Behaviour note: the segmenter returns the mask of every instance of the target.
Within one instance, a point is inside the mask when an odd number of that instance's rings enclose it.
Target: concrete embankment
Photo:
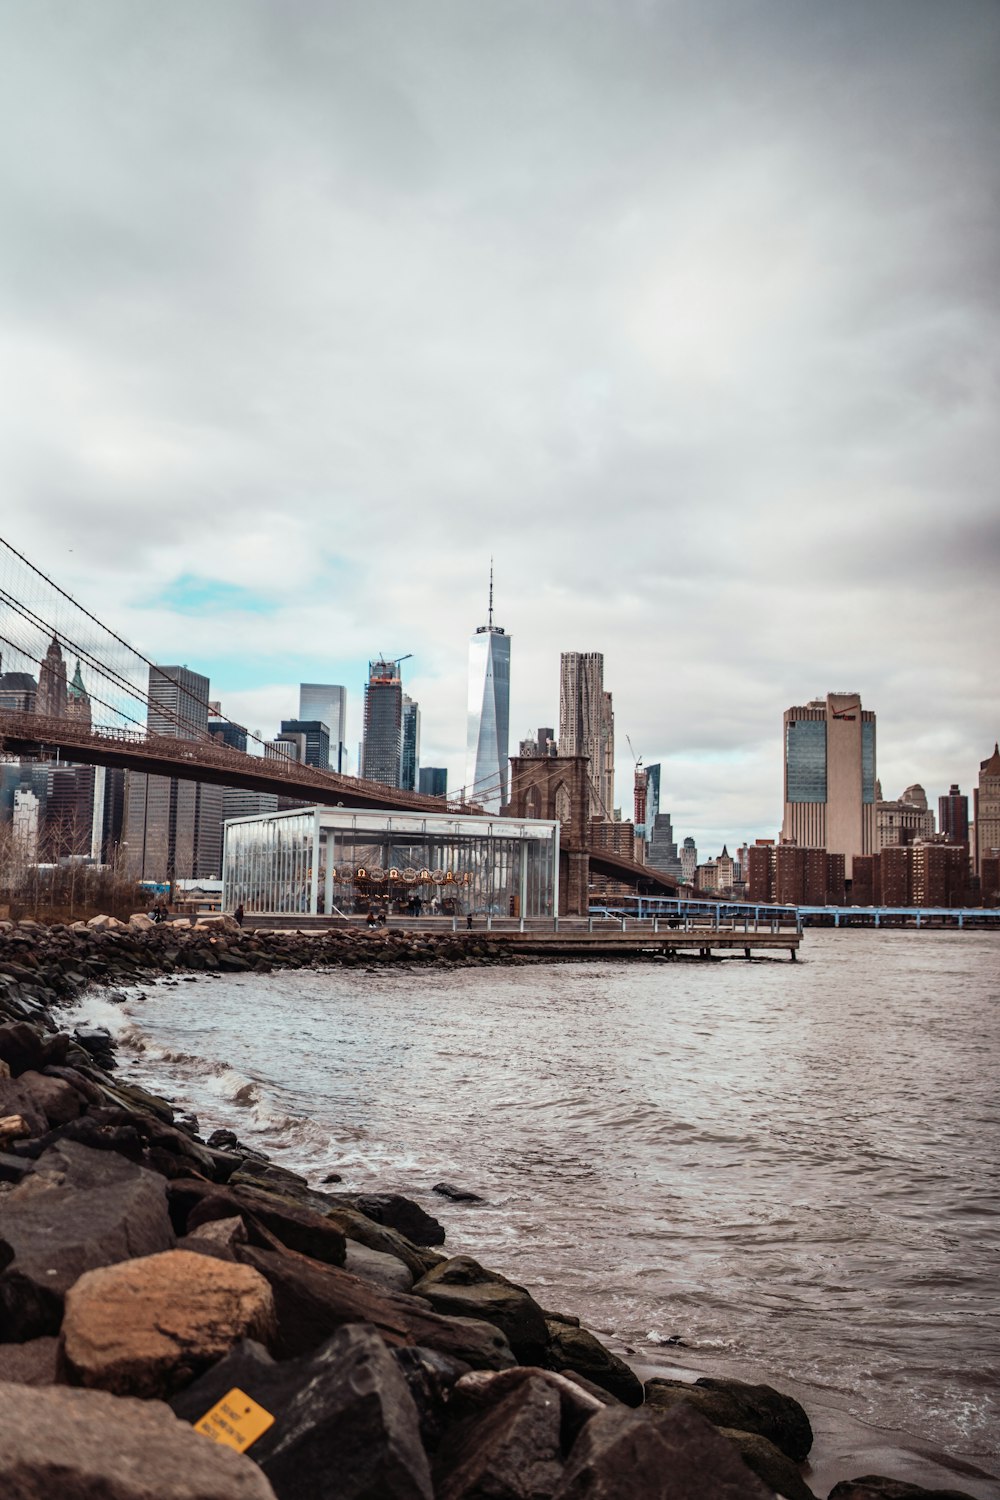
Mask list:
[[[71,1493],[80,1500],[322,1500],[433,1500],[623,1500],[810,1499],[811,1422],[795,1398],[735,1379],[641,1379],[566,1310],[545,1308],[528,1291],[462,1254],[448,1255],[441,1224],[419,1204],[390,1193],[321,1191],[221,1130],[204,1141],[168,1102],[121,1078],[107,1033],[59,1030],[59,1005],[93,985],[113,987],[177,971],[266,972],[282,966],[505,962],[484,935],[335,932],[316,937],[238,932],[227,918],[194,928],[4,925],[0,931],[0,1494],[20,1500]],[[945,1493],[869,1479],[835,1484],[830,1500],[892,1500]]]

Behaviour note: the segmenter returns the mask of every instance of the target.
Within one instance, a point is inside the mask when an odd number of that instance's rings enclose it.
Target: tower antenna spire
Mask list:
[[[493,559],[491,556],[490,563],[489,603],[488,618],[489,627],[492,627],[493,621]]]

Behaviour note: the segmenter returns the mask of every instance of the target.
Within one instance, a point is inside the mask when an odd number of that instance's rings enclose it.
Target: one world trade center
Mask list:
[[[480,804],[486,811],[497,811],[508,800],[509,742],[510,638],[501,627],[493,624],[493,576],[491,565],[488,624],[478,627],[470,642],[467,735],[466,797]]]

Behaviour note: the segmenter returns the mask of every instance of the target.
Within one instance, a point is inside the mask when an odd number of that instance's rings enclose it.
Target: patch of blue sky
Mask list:
[[[368,669],[368,660],[347,661],[319,652],[303,652],[292,655],[285,651],[270,654],[257,651],[249,658],[237,639],[230,655],[223,641],[212,644],[211,658],[198,668],[210,676],[214,693],[216,683],[219,690],[231,693],[250,691],[272,683],[327,683],[344,686],[351,695],[363,695]]]
[[[185,573],[169,584],[148,602],[153,606],[166,607],[182,614],[201,615],[221,611],[230,612],[237,611],[257,615],[273,614],[278,608],[280,601],[241,586]]]

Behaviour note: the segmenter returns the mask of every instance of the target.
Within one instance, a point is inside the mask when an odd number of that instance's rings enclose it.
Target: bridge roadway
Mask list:
[[[251,756],[212,740],[193,740],[112,728],[90,728],[69,718],[54,718],[9,710],[0,710],[0,752],[18,756],[46,758],[57,752],[70,762],[106,766],[286,796],[327,807],[337,806],[442,815],[488,816],[479,806],[392,788],[375,782],[324,771],[282,757],[268,758]],[[630,883],[635,889],[677,894],[677,883],[651,868],[605,850],[567,852],[587,852],[593,872]]]

